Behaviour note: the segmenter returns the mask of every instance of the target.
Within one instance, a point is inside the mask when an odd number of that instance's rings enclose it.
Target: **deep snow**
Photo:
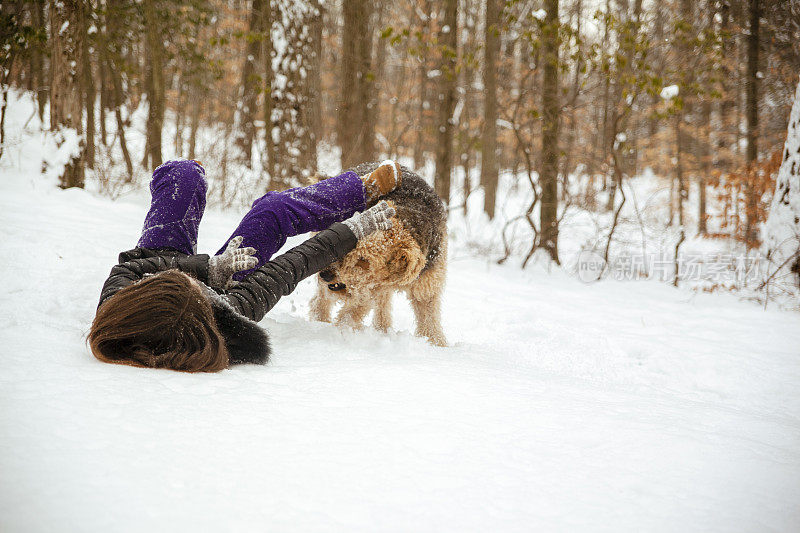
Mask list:
[[[59,190],[37,174],[28,154],[11,152],[0,163],[0,351],[0,531],[577,531],[797,531],[800,520],[800,314],[743,302],[732,295],[695,293],[654,281],[583,283],[565,271],[493,265],[453,241],[443,315],[450,348],[435,348],[414,337],[411,311],[402,297],[396,299],[394,332],[346,331],[306,319],[314,283],[306,281],[262,320],[272,336],[275,355],[268,366],[244,366],[207,376],[101,364],[90,356],[84,342],[102,284],[118,253],[134,245],[147,207],[147,194],[132,191],[116,202],[82,190]],[[200,251],[217,250],[243,213],[211,209],[200,226]]]

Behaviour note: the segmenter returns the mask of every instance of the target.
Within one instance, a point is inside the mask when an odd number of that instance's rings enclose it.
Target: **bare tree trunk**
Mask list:
[[[65,0],[50,6],[49,15],[51,42],[50,122],[52,131],[58,131],[61,127],[74,128],[82,138],[82,114],[83,106],[80,89],[83,62],[81,56],[85,35],[81,34],[83,10],[81,4],[82,0]],[[81,154],[74,158],[66,165],[60,181],[62,187],[84,187],[84,177],[83,148]],[[83,138],[79,142],[83,146]]]
[[[107,83],[107,79],[108,75],[106,65],[103,56],[104,51],[98,51],[100,58],[98,67],[98,71],[100,82],[100,115],[99,119],[100,125],[100,141],[103,146],[107,146],[106,112],[107,110],[111,108]]]
[[[430,104],[428,100],[428,70],[429,48],[430,44],[428,38],[430,30],[430,24],[432,8],[432,0],[426,0],[424,4],[424,10],[419,37],[420,41],[420,52],[418,70],[418,84],[419,90],[418,113],[416,128],[416,136],[414,148],[414,165],[416,169],[420,169],[425,165],[424,148],[425,144],[424,140],[426,128],[426,111]]]
[[[677,203],[678,225],[682,227],[684,224],[683,197],[684,197],[685,185],[682,163],[683,157],[681,125],[683,121],[679,114],[674,120],[676,151],[675,174],[677,191],[676,198]]]
[[[2,105],[0,108],[0,160],[2,157],[5,146],[5,120],[8,103],[11,71],[17,56],[15,48],[7,44],[8,38],[2,34],[2,43],[6,46],[0,58],[0,86],[2,89]],[[7,4],[0,4],[0,23],[4,23],[7,17],[15,18],[19,16],[18,12],[21,6],[17,4],[10,6]],[[6,29],[5,24],[3,24],[3,29]],[[14,31],[13,26],[11,31]]]
[[[701,113],[701,119],[704,138],[702,158],[702,169],[697,179],[699,192],[698,201],[698,232],[701,236],[707,233],[707,199],[706,180],[711,170],[711,160],[712,156],[711,147],[711,125],[710,121],[711,111],[711,100],[705,99],[702,104]]]
[[[276,126],[273,122],[274,101],[272,96],[274,76],[272,55],[273,51],[272,33],[273,21],[272,2],[268,0],[263,7],[264,13],[264,25],[265,37],[263,53],[264,71],[263,89],[264,95],[265,150],[267,155],[267,165],[269,180],[267,188],[277,190],[285,189],[284,184],[279,182],[280,176],[277,170],[278,164],[277,160]]]
[[[747,38],[747,65],[746,98],[747,140],[746,158],[749,171],[755,165],[758,155],[757,140],[759,124],[757,83],[758,82],[759,42],[759,28],[761,9],[760,0],[750,0],[749,5],[750,10],[749,31]],[[745,239],[749,246],[757,240],[758,229],[756,223],[757,199],[754,189],[753,184],[748,182],[746,186]],[[752,180],[753,173],[747,172]]]
[[[83,24],[80,30],[83,35],[81,52],[83,67],[82,86],[85,97],[86,118],[85,149],[85,166],[93,170],[95,159],[95,106],[96,94],[91,64],[89,58],[88,20],[91,13],[91,4],[86,2],[82,2],[83,11],[81,19]]]
[[[711,121],[712,103],[710,98],[705,98],[701,105],[701,123],[703,139],[702,152],[701,171],[697,178],[699,192],[698,199],[698,232],[701,236],[707,233],[707,200],[706,181],[711,170],[712,147],[711,128]],[[709,17],[707,24],[707,30],[710,32],[714,30],[714,18],[716,14],[714,7],[714,2],[708,1],[706,7]],[[706,83],[711,83],[707,78]]]
[[[224,122],[222,138],[223,150],[220,164],[219,195],[220,200],[223,205],[227,205],[228,164],[229,160],[229,150],[231,130],[233,126],[232,121],[228,120]]]
[[[34,71],[33,75],[38,106],[38,115],[43,126],[45,106],[48,98],[48,83],[45,74],[43,53],[44,45],[40,46],[34,46],[32,52],[32,64]],[[33,0],[31,12],[33,25],[37,28],[44,28],[45,24],[44,9],[44,0]]]
[[[436,156],[435,189],[438,195],[449,205],[450,193],[454,125],[453,118],[457,77],[456,69],[457,49],[458,44],[457,39],[458,32],[457,19],[458,0],[444,0],[445,13],[443,23],[439,33],[439,40],[441,59],[437,103],[439,107],[438,120],[438,138]]]
[[[481,169],[481,182],[484,192],[484,210],[490,219],[494,218],[499,171],[497,157],[497,99],[496,64],[499,45],[500,26],[499,25],[501,8],[500,0],[485,0],[485,54],[483,66],[484,106],[484,114],[482,138]]]
[[[652,37],[654,43],[661,43],[664,39],[664,35],[665,15],[664,10],[667,8],[658,1],[651,7],[655,12],[653,16],[653,22]],[[652,111],[647,121],[648,125],[648,135],[649,139],[653,139],[657,134],[659,127],[659,120]],[[663,74],[663,54],[657,52],[653,60],[654,67],[653,70],[657,76]],[[657,108],[661,100],[659,94],[652,94],[650,98],[653,109]]]
[[[668,222],[667,226],[671,226],[674,224],[675,214],[675,191],[677,178],[675,178],[670,180],[669,187],[669,203]]]
[[[133,178],[133,165],[127,145],[124,126],[125,126],[121,113],[121,106],[123,100],[121,86],[121,81],[118,73],[114,68],[112,64],[107,64],[108,69],[111,74],[111,78],[113,87],[114,103],[114,110],[117,127],[117,135],[119,139],[122,152],[126,167],[127,175],[126,181],[131,182]]]
[[[256,131],[254,120],[257,109],[257,89],[261,78],[256,71],[256,65],[260,63],[265,29],[265,8],[269,10],[269,0],[266,0],[266,7],[263,0],[253,0],[249,17],[249,37],[242,69],[239,97],[239,130],[237,136],[236,143],[240,151],[239,161],[247,167],[251,169],[252,159],[252,146]]]
[[[684,224],[684,203],[688,197],[688,191],[686,185],[687,180],[683,166],[684,155],[688,153],[687,147],[689,143],[687,138],[695,96],[690,93],[690,88],[694,83],[694,75],[690,68],[682,70],[680,91],[683,96],[683,106],[677,114],[675,130],[677,147],[676,154],[677,202],[678,222],[681,228]],[[678,46],[681,54],[686,54],[687,58],[691,53],[691,42],[695,38],[693,10],[693,0],[681,0],[681,16],[684,27],[679,35]]]
[[[162,135],[165,106],[165,93],[163,67],[163,56],[162,31],[160,22],[162,14],[158,8],[157,0],[143,0],[143,7],[147,56],[145,82],[145,88],[148,98],[147,143],[146,157],[149,161],[150,168],[154,168],[162,164]]]
[[[367,106],[367,130],[373,132],[374,139],[377,124],[377,120],[380,107],[379,98],[385,77],[385,68],[387,47],[388,45],[387,40],[379,38],[379,32],[383,29],[386,7],[384,2],[377,2],[374,9],[373,18],[373,22],[370,26],[376,29],[372,32],[375,37],[370,44],[370,48],[374,51],[373,56],[371,72],[373,80],[371,94],[371,99]]]
[[[583,67],[582,51],[579,48],[574,68],[572,87],[570,92],[569,111],[569,128],[567,132],[564,162],[563,160],[562,172],[563,184],[561,194],[562,199],[566,200],[568,192],[567,180],[573,165],[573,150],[576,133],[576,111],[577,103],[580,92],[580,84]],[[575,34],[577,39],[581,39],[582,4],[582,0],[577,0],[575,7]]]
[[[125,134],[126,122],[122,119],[121,109],[124,99],[122,90],[121,69],[117,62],[120,58],[117,49],[112,50],[111,43],[118,37],[118,22],[114,13],[108,13],[105,21],[107,30],[101,34],[100,56],[102,71],[107,74],[110,82],[110,94],[109,98],[113,108],[116,122],[117,136],[119,140],[126,168],[126,182],[130,183],[133,179],[133,165],[127,145]]]
[[[184,85],[183,78],[179,71],[178,75],[177,92],[177,107],[175,110],[175,126],[174,149],[176,157],[183,158],[183,135],[185,111]]]
[[[625,172],[625,163],[624,156],[619,153],[620,143],[618,135],[626,132],[626,125],[631,108],[623,101],[624,93],[624,86],[630,83],[625,81],[629,76],[633,67],[633,62],[636,51],[634,47],[640,27],[642,0],[635,0],[632,14],[627,15],[629,6],[627,1],[621,2],[622,11],[626,13],[627,19],[621,24],[618,36],[619,42],[616,49],[616,55],[622,54],[625,60],[618,68],[615,78],[607,123],[604,132],[607,144],[605,153],[611,155],[612,177],[608,190],[607,210],[614,210],[618,189],[624,199],[621,189],[622,183]],[[607,174],[604,173],[604,181]]]
[[[607,162],[609,154],[609,141],[608,137],[609,125],[610,75],[604,74],[603,81],[604,86],[602,102],[603,108],[602,129],[599,136],[600,140],[600,157],[603,163]],[[605,5],[605,12],[604,33],[603,42],[608,44],[609,28],[610,6],[610,0],[606,0]],[[613,209],[615,195],[614,194],[615,190],[612,189],[608,202],[607,209]],[[603,169],[603,190],[607,189],[607,172]],[[605,47],[602,46],[603,62],[607,61],[606,56]]]
[[[718,166],[722,172],[730,171],[732,164],[730,144],[731,146],[735,136],[732,132],[736,105],[735,90],[732,86],[734,72],[730,69],[726,60],[729,54],[735,53],[736,47],[733,38],[730,34],[731,9],[729,4],[724,2],[720,8],[722,37],[721,48],[721,57],[722,55],[720,82],[722,96],[719,106],[719,113],[720,125],[717,131],[717,152]]]
[[[309,38],[309,25],[317,12],[313,5],[306,3],[284,3],[276,2],[272,6],[266,25],[271,34],[279,35],[284,45],[276,48],[274,58],[271,50],[264,55],[271,58],[268,75],[268,131],[267,138],[269,161],[270,189],[276,190],[297,184],[316,173],[316,146],[312,133],[310,84],[307,75],[310,66],[305,62],[310,59],[313,45]],[[268,38],[268,49],[274,45]]]
[[[559,263],[557,241],[558,243],[558,219],[557,215],[558,203],[558,137],[560,106],[559,101],[559,46],[558,41],[559,19],[559,0],[545,0],[546,15],[543,30],[543,49],[544,72],[542,90],[542,150],[540,180],[542,191],[540,214],[540,239],[539,246],[547,251],[554,262]]]
[[[9,86],[6,84],[2,84],[2,105],[0,108],[0,158],[1,160],[4,151],[5,143],[5,120],[8,103]]]
[[[314,0],[313,5],[317,13],[312,14],[310,22],[311,52],[308,84],[311,103],[311,110],[309,120],[313,146],[312,151],[313,160],[312,164],[314,168],[318,168],[317,155],[317,145],[323,138],[322,83],[321,85],[322,60],[323,56],[322,45],[324,22],[324,8],[321,0]]]
[[[3,151],[5,150],[6,140],[6,111],[8,108],[8,85],[4,83],[2,86],[3,88],[3,104],[0,108],[0,159],[4,158],[3,157]]]
[[[190,133],[188,153],[188,159],[196,159],[196,144],[197,132],[199,124],[200,106],[200,100],[195,93],[192,99],[192,104],[190,122]]]
[[[370,106],[374,104],[374,75],[371,70],[372,44],[371,34],[369,30],[372,4],[361,0],[343,0],[342,77],[342,87],[340,111],[338,118],[338,143],[341,148],[342,166],[346,168],[358,163],[374,159],[374,124],[370,119]]]

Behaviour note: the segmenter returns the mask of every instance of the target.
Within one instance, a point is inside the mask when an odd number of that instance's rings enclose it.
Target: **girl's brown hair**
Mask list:
[[[162,368],[192,372],[215,372],[227,367],[229,363],[229,355],[223,338],[217,327],[211,305],[199,287],[190,280],[188,276],[176,270],[169,270],[148,278],[122,289],[105,301],[98,310],[87,338],[92,352],[100,361],[141,367]]]

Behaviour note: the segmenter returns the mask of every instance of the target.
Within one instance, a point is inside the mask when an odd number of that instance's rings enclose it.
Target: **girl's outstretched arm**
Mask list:
[[[378,230],[386,230],[391,228],[391,218],[396,212],[386,202],[382,202],[362,213],[357,213],[343,223],[336,223],[294,248],[264,264],[227,292],[223,297],[237,312],[250,319],[257,322],[274,306],[281,297],[290,294],[300,281],[322,270],[333,262],[342,258],[356,246],[358,240]]]
[[[320,271],[334,261],[343,257],[357,245],[357,238],[348,227],[341,223],[335,223],[328,229],[324,230],[306,241],[264,264],[228,291],[223,297],[240,314],[256,322],[260,321],[263,317],[277,302],[281,297],[290,294],[302,280]]]

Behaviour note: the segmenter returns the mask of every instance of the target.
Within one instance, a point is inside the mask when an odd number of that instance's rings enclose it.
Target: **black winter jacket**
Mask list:
[[[320,271],[334,261],[340,259],[356,246],[357,240],[352,231],[344,224],[336,223],[329,228],[317,234],[294,248],[262,265],[231,289],[225,290],[207,288],[206,293],[212,305],[218,327],[224,338],[233,363],[265,363],[269,355],[269,344],[266,332],[256,325],[281,297],[290,294],[300,281]],[[209,255],[203,254],[190,256],[172,249],[157,249],[138,248],[120,253],[119,264],[113,267],[102,288],[99,306],[118,291],[140,280],[147,275],[171,269],[178,269],[207,285]]]

